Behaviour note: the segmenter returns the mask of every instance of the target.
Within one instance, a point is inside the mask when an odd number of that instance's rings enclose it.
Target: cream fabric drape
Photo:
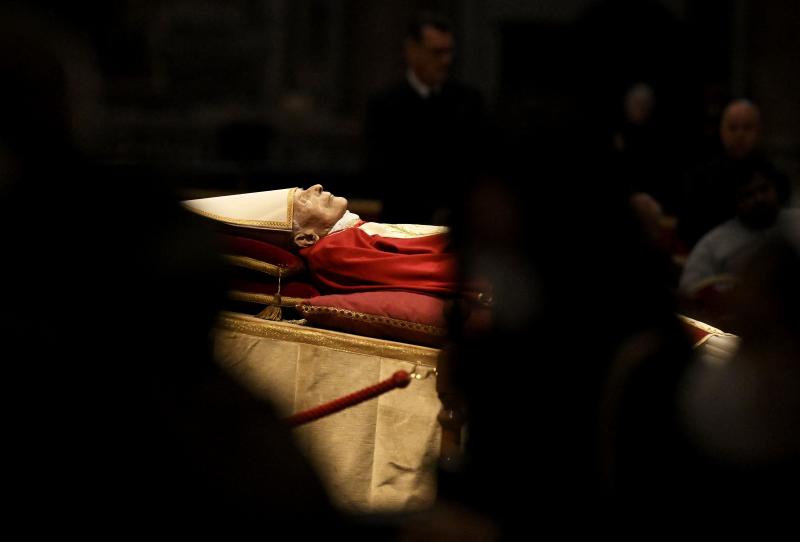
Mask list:
[[[388,378],[397,370],[416,371],[424,379],[413,379],[407,388],[393,390],[379,397],[294,430],[299,447],[311,459],[335,503],[346,510],[357,512],[393,511],[425,508],[432,504],[436,494],[435,471],[440,441],[440,428],[436,419],[440,406],[435,387],[435,362],[438,350],[298,326],[283,322],[270,322],[226,312],[220,319],[214,338],[217,361],[254,393],[273,402],[282,415],[287,415],[324,403]]]

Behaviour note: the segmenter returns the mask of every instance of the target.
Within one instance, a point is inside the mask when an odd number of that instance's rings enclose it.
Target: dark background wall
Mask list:
[[[65,36],[60,47],[73,70],[71,97],[74,138],[89,154],[104,162],[157,164],[172,168],[184,186],[225,190],[280,186],[286,183],[325,180],[344,190],[362,166],[362,114],[368,95],[403,73],[401,47],[406,17],[417,7],[435,7],[454,18],[458,43],[455,75],[481,89],[501,128],[510,132],[543,132],[561,113],[582,105],[594,112],[600,122],[613,116],[625,86],[642,79],[652,83],[674,121],[686,162],[698,159],[713,146],[720,110],[731,97],[748,96],[762,105],[765,123],[765,144],[768,154],[797,180],[800,169],[800,31],[800,6],[793,0],[669,0],[659,1],[547,0],[474,0],[429,2],[396,0],[122,0],[115,2],[28,2],[25,9],[36,10],[50,25],[43,34]]]

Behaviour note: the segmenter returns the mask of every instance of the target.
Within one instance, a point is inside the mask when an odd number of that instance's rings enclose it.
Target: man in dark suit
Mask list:
[[[440,224],[449,222],[449,214],[458,204],[457,196],[480,169],[486,127],[483,102],[479,92],[449,78],[455,42],[450,23],[441,16],[428,12],[416,14],[410,24],[404,47],[407,70],[403,79],[373,97],[368,105],[365,130],[367,154],[366,161],[367,181],[384,205],[381,218],[384,222]]]

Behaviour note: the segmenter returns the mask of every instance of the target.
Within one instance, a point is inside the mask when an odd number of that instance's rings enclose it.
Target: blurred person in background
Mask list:
[[[771,236],[781,231],[800,230],[800,209],[786,208],[781,207],[778,193],[779,179],[774,178],[771,170],[757,170],[741,171],[732,179],[729,189],[734,192],[735,210],[735,217],[719,225],[702,237],[690,253],[681,277],[680,284],[681,289],[687,292],[697,288],[699,284],[722,275],[736,275],[750,255]]]
[[[482,96],[476,90],[453,79],[451,72],[456,44],[451,22],[440,14],[424,11],[416,14],[410,22],[404,45],[407,72],[401,80],[371,97],[367,108],[365,126],[367,183],[383,202],[382,222],[444,225],[450,221],[450,214],[460,203],[460,194],[480,170],[486,151],[483,143],[488,140],[486,117]]]
[[[736,506],[746,510],[747,517],[776,520],[760,524],[764,526],[788,525],[793,533],[798,531],[793,509],[787,512],[784,507],[794,505],[784,497],[793,493],[800,483],[800,372],[800,282],[800,229],[782,230],[767,240],[753,252],[740,272],[738,281],[730,293],[731,324],[729,329],[740,337],[740,346],[731,360],[722,364],[696,362],[684,377],[678,399],[684,430],[705,468],[698,471],[690,490],[710,504],[723,507],[726,515]]]
[[[666,214],[671,215],[675,213],[680,187],[676,180],[674,158],[668,155],[672,148],[660,124],[655,93],[650,85],[640,82],[628,88],[623,98],[622,117],[612,135],[613,158],[615,167],[615,181],[623,184],[624,189],[632,193],[646,193],[653,197],[660,205]]]
[[[759,147],[762,133],[761,115],[757,106],[748,100],[740,99],[731,102],[723,111],[719,131],[721,145],[719,153],[709,161],[688,173],[678,224],[680,235],[690,249],[702,236],[719,224],[734,217],[736,210],[735,193],[731,188],[738,178],[750,171],[759,170],[774,180],[779,205],[786,205],[790,199],[790,183],[788,177],[778,170],[765,156]]]

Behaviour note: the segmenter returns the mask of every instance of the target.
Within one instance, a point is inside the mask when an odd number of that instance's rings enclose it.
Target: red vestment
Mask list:
[[[456,277],[456,256],[448,250],[448,235],[438,234],[407,238],[386,237],[379,235],[370,235],[358,227],[350,227],[324,237],[314,245],[300,251],[319,287],[327,293],[341,293],[383,290],[395,290],[434,294],[455,294],[460,292]]]

